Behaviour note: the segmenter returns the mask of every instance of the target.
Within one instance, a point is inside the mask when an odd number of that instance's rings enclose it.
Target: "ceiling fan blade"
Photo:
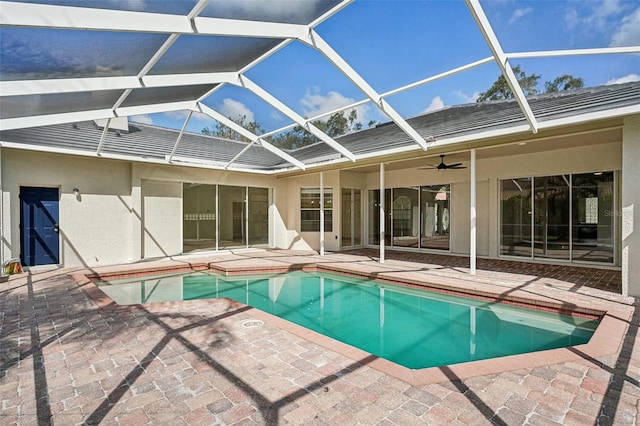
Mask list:
[[[459,164],[453,164],[455,165],[448,166],[448,168],[453,169],[465,169],[468,167],[464,166],[459,165],[462,163],[457,163]]]
[[[430,170],[437,169],[437,166],[424,166],[426,167],[420,167],[416,169],[418,170]]]
[[[458,163],[457,163],[446,165],[448,169],[449,168],[453,168],[461,166],[463,164],[460,162]]]

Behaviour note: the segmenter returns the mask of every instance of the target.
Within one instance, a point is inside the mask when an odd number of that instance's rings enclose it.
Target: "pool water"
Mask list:
[[[277,316],[396,363],[412,369],[432,367],[583,344],[588,342],[599,322],[592,320],[455,296],[324,273],[291,272],[286,274],[265,276],[225,276],[209,273],[194,273],[186,275],[158,276],[96,283],[118,304],[131,304],[194,299],[229,298]]]

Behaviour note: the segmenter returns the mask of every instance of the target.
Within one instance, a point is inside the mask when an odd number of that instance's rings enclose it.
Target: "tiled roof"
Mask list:
[[[453,106],[411,118],[406,121],[424,138],[441,141],[456,137],[479,135],[486,131],[528,125],[516,101],[509,100]],[[625,83],[528,97],[528,100],[539,124],[569,117],[591,117],[591,113],[606,112],[640,106],[640,82]],[[20,146],[36,149],[42,148],[93,155],[97,152],[102,132],[92,121],[12,130],[0,132],[0,142],[5,146]],[[130,123],[130,131],[121,133],[109,131],[101,149],[103,155],[130,156],[132,160],[150,159],[162,162],[167,160],[178,138],[179,131],[137,123]],[[247,143],[218,138],[192,133],[184,133],[174,156],[182,160],[191,159],[195,162],[209,163],[215,167],[224,166],[246,147]],[[385,123],[376,127],[349,134],[335,139],[342,145],[357,156],[372,155],[392,149],[416,149],[415,143],[393,123]],[[232,164],[233,169],[252,171],[276,171],[291,168],[291,164],[255,143]],[[306,164],[325,162],[340,157],[331,147],[323,143],[319,143],[287,152],[295,158]]]

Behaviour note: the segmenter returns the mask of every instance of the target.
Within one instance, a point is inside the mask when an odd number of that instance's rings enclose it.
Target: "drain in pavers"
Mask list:
[[[264,324],[263,321],[259,320],[246,320],[242,325],[243,327],[248,328],[260,327],[261,326]]]

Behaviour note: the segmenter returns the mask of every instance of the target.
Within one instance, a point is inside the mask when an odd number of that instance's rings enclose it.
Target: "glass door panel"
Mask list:
[[[570,259],[570,190],[570,175],[557,175],[559,176],[538,177],[534,178],[534,257],[544,258],[565,259]]]
[[[614,195],[614,179],[613,172],[605,172],[601,173],[592,173],[573,175],[572,206],[572,259],[580,261],[613,263],[614,259],[613,245],[614,225],[613,203]]]
[[[183,186],[183,252],[187,253],[202,250],[215,250],[216,246],[216,225],[215,202],[215,185],[195,184],[184,183]]]
[[[374,245],[380,245],[380,209],[379,211],[380,194],[380,190],[369,190],[369,206],[368,210],[369,220],[369,244]],[[385,193],[385,245],[389,245],[391,240],[391,219],[390,210],[391,190],[386,188]]]
[[[248,187],[248,211],[249,215],[248,226],[248,244],[252,246],[268,244],[269,230],[269,190],[266,188],[258,188]]]
[[[357,246],[362,244],[361,237],[362,218],[361,217],[362,212],[361,203],[361,191],[357,189],[343,188],[342,191],[342,247],[348,247]]]
[[[219,185],[219,214],[220,218],[219,229],[219,248],[246,247],[248,242],[246,241],[247,229],[245,195],[246,187],[241,187]]]
[[[500,255],[531,257],[532,253],[531,232],[532,234],[532,210],[531,206],[532,184],[532,178],[526,178],[507,179],[501,181],[501,230]]]
[[[418,188],[393,188],[392,218],[393,222],[393,246],[400,247],[418,247],[419,231],[419,213],[418,192]]]
[[[450,185],[440,185],[424,186],[420,187],[420,197],[421,237],[419,242],[420,248],[445,250],[449,250],[450,246],[451,217],[450,212]]]

